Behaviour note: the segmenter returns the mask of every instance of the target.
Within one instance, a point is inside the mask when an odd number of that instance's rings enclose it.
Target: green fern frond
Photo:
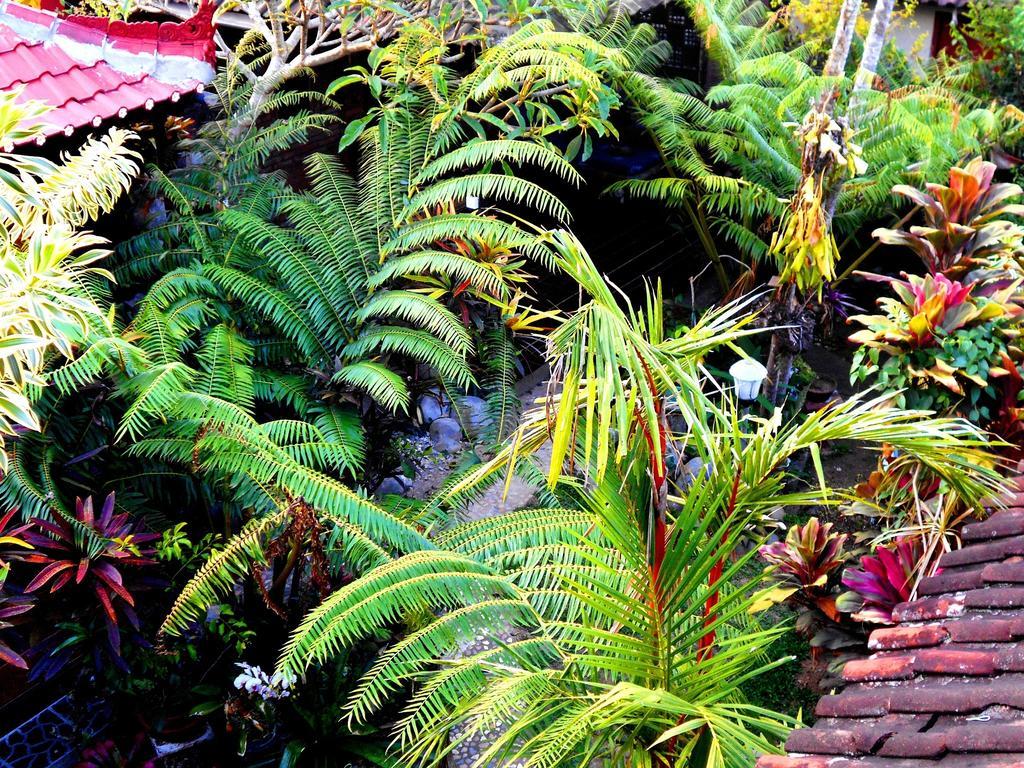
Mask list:
[[[187,632],[193,624],[204,618],[209,607],[223,601],[230,594],[237,583],[248,577],[254,564],[265,565],[264,547],[270,533],[284,525],[291,513],[287,508],[274,514],[251,520],[221,549],[213,553],[180,592],[158,631],[160,635],[180,636]]]
[[[445,277],[457,284],[466,282],[492,295],[504,296],[509,289],[493,269],[489,269],[470,257],[458,253],[436,250],[422,250],[388,259],[372,277],[369,282],[370,288],[376,288],[389,283],[397,278],[430,275]]]
[[[197,373],[182,362],[177,361],[157,365],[125,381],[119,389],[119,394],[131,402],[121,419],[115,438],[119,440],[126,438],[135,440],[147,433],[154,421],[163,421],[173,412],[180,395],[188,390],[189,386],[197,377]]]
[[[361,333],[358,339],[345,348],[345,355],[349,357],[358,357],[371,352],[387,354],[400,354],[433,367],[441,377],[466,389],[474,383],[473,377],[464,359],[458,355],[447,345],[431,333],[418,329],[387,326],[368,328]]]
[[[462,173],[481,168],[508,164],[523,167],[532,166],[576,187],[582,183],[582,177],[577,170],[560,155],[547,147],[530,142],[491,139],[470,141],[440,155],[423,168],[412,182],[418,188],[454,172]]]
[[[251,347],[234,329],[223,323],[214,327],[205,337],[202,346],[196,356],[201,373],[196,379],[197,391],[210,397],[231,401],[248,413],[252,413],[255,399],[252,370],[253,351]]]
[[[380,709],[392,694],[433,664],[435,659],[449,655],[462,643],[472,640],[482,633],[486,634],[495,626],[519,626],[530,627],[536,623],[536,618],[526,602],[516,599],[498,599],[479,602],[452,611],[440,617],[422,629],[407,636],[382,653],[372,667],[362,678],[345,705],[346,716],[354,723],[365,723],[368,717]]]
[[[539,184],[519,177],[495,173],[484,173],[478,172],[471,175],[438,181],[412,196],[400,218],[404,220],[412,219],[421,212],[430,212],[437,208],[465,200],[467,196],[474,196],[501,203],[509,203],[519,206],[525,206],[564,224],[571,219],[571,212],[558,198]]]
[[[425,551],[410,554],[382,566],[362,578],[334,592],[307,616],[294,631],[282,651],[277,669],[299,676],[312,664],[322,662],[353,641],[414,613],[445,607],[456,608],[498,595],[508,598],[516,597],[514,589],[479,562],[459,555],[437,551]]]
[[[363,360],[345,366],[333,375],[332,382],[364,392],[391,413],[407,412],[410,400],[408,389],[401,376],[378,362]]]
[[[465,357],[472,349],[472,340],[464,325],[446,308],[435,300],[422,294],[401,290],[389,290],[374,294],[357,315],[363,321],[373,318],[397,318],[422,327],[429,331],[446,344],[460,357]]]

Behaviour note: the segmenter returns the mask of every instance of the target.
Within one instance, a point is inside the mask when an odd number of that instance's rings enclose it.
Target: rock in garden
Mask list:
[[[403,495],[407,489],[400,479],[393,477],[387,477],[379,484],[374,493],[375,497],[380,498],[389,495]]]
[[[417,414],[421,424],[428,425],[437,419],[451,416],[451,404],[449,399],[438,387],[433,387],[425,392],[419,399],[417,405]]]
[[[686,488],[693,484],[693,478],[702,472],[706,472],[709,477],[711,477],[711,467],[705,467],[705,463],[698,457],[694,457],[687,462],[679,472],[679,484]]]
[[[436,450],[446,452],[456,452],[462,449],[461,439],[462,435],[462,427],[456,419],[448,417],[441,417],[433,421],[430,425],[429,431],[432,447]]]
[[[459,399],[456,407],[458,418],[464,430],[469,437],[475,439],[479,437],[482,433],[494,420],[488,410],[486,400],[473,396],[466,396]]]

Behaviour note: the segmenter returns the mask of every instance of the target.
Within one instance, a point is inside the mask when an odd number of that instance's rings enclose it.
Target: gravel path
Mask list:
[[[458,519],[463,522],[491,517],[535,505],[538,488],[517,477],[513,477],[507,494],[504,493],[504,483],[497,483],[458,515]],[[525,762],[521,760],[505,761],[493,761],[485,766],[477,765],[479,757],[505,729],[500,723],[490,729],[485,729],[469,738],[462,739],[469,726],[465,725],[453,729],[449,739],[458,744],[450,754],[447,761],[448,768],[523,768]],[[526,631],[509,625],[481,627],[475,637],[462,645],[452,658],[461,658],[473,655],[497,646],[496,639],[505,644],[523,639],[527,636]],[[525,408],[531,407],[536,399],[546,394],[546,376],[528,384],[520,394]],[[539,466],[545,467],[550,457],[550,445],[546,444],[535,454]]]

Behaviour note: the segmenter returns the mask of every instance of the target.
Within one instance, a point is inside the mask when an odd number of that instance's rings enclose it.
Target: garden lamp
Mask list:
[[[767,375],[767,369],[759,362],[751,358],[744,358],[733,363],[729,369],[729,373],[733,378],[737,395],[741,401],[754,401],[759,395],[761,387]]]

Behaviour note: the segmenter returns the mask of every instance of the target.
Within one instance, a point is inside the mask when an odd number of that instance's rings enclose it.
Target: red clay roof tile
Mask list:
[[[1024,561],[1015,559],[1011,561],[989,564],[982,569],[981,576],[984,581],[990,583],[1024,583]],[[977,587],[983,586],[979,584]]]
[[[945,553],[940,559],[939,564],[942,568],[998,561],[1012,555],[1024,555],[1024,536],[1019,535],[967,546],[962,549]]]
[[[840,717],[844,718],[882,716],[889,713],[889,698],[886,690],[875,690],[871,691],[847,691],[842,693],[823,696],[819,701],[815,709],[816,717]]]
[[[868,647],[873,650],[906,649],[938,645],[948,637],[949,633],[945,627],[937,625],[925,626],[883,628],[873,631],[869,638]]]
[[[113,22],[105,18],[75,16],[59,19],[55,14],[8,1],[0,11],[0,89],[21,88],[19,99],[40,101],[53,107],[43,118],[42,138],[88,126],[92,126],[140,108],[151,108],[157,103],[176,99],[181,95],[200,89],[213,78],[212,5],[204,3],[195,17],[187,22],[169,24]]]
[[[982,722],[976,722],[968,725],[948,729],[945,734],[947,749],[952,752],[1017,752],[1024,751],[1024,721],[1013,724],[994,724]]]
[[[885,757],[916,758],[938,758],[946,753],[946,742],[943,733],[902,732],[894,734],[885,741],[877,751],[878,755]]]
[[[984,618],[975,620],[966,619],[950,623],[942,629],[947,632],[951,641],[957,643],[980,642],[1008,642],[1024,633],[1024,626],[1019,622],[1012,619],[991,619]]]
[[[1024,672],[1024,645],[1016,644],[1005,648],[1002,648],[996,651],[996,661],[997,669],[1006,672]]]
[[[945,648],[935,648],[918,651],[913,659],[912,667],[916,672],[953,675],[990,676],[996,671],[996,653],[991,651],[979,651],[957,650]]]
[[[962,603],[969,608],[1015,608],[1024,607],[1024,587],[988,587],[990,588],[972,590],[965,593]]]
[[[842,677],[849,683],[845,690],[821,698],[815,711],[818,719],[814,727],[793,732],[787,744],[792,755],[760,757],[757,768],[1024,768],[1024,558],[1024,481],[1014,481],[1013,508],[996,512],[990,519],[964,527],[965,548],[943,555],[939,574],[921,582],[918,598],[899,605],[892,614],[898,626],[879,628],[872,632],[867,646],[877,654],[845,664]]]
[[[843,679],[850,682],[868,682],[888,680],[910,679],[914,676],[915,666],[914,656],[904,655],[902,656],[874,657],[847,662],[842,671]]]
[[[785,743],[788,751],[800,753],[853,756],[873,753],[880,741],[892,733],[891,729],[870,728],[826,729],[813,728],[794,730]]]
[[[899,604],[895,607],[892,613],[893,620],[899,623],[925,621],[948,618],[962,615],[964,608],[964,602],[962,597],[957,595],[943,595],[945,596],[923,598]]]
[[[922,595],[931,596],[951,592],[965,591],[971,589],[984,587],[986,583],[982,575],[986,566],[976,566],[966,570],[958,569],[944,572],[922,579],[918,592]]]
[[[757,764],[758,768],[830,768],[830,761],[827,757],[817,756],[796,756],[798,757],[769,755],[761,757]]]
[[[965,525],[961,533],[962,540],[966,543],[970,543],[1016,535],[1024,534],[1024,508],[1011,508],[994,513],[988,520]]]

